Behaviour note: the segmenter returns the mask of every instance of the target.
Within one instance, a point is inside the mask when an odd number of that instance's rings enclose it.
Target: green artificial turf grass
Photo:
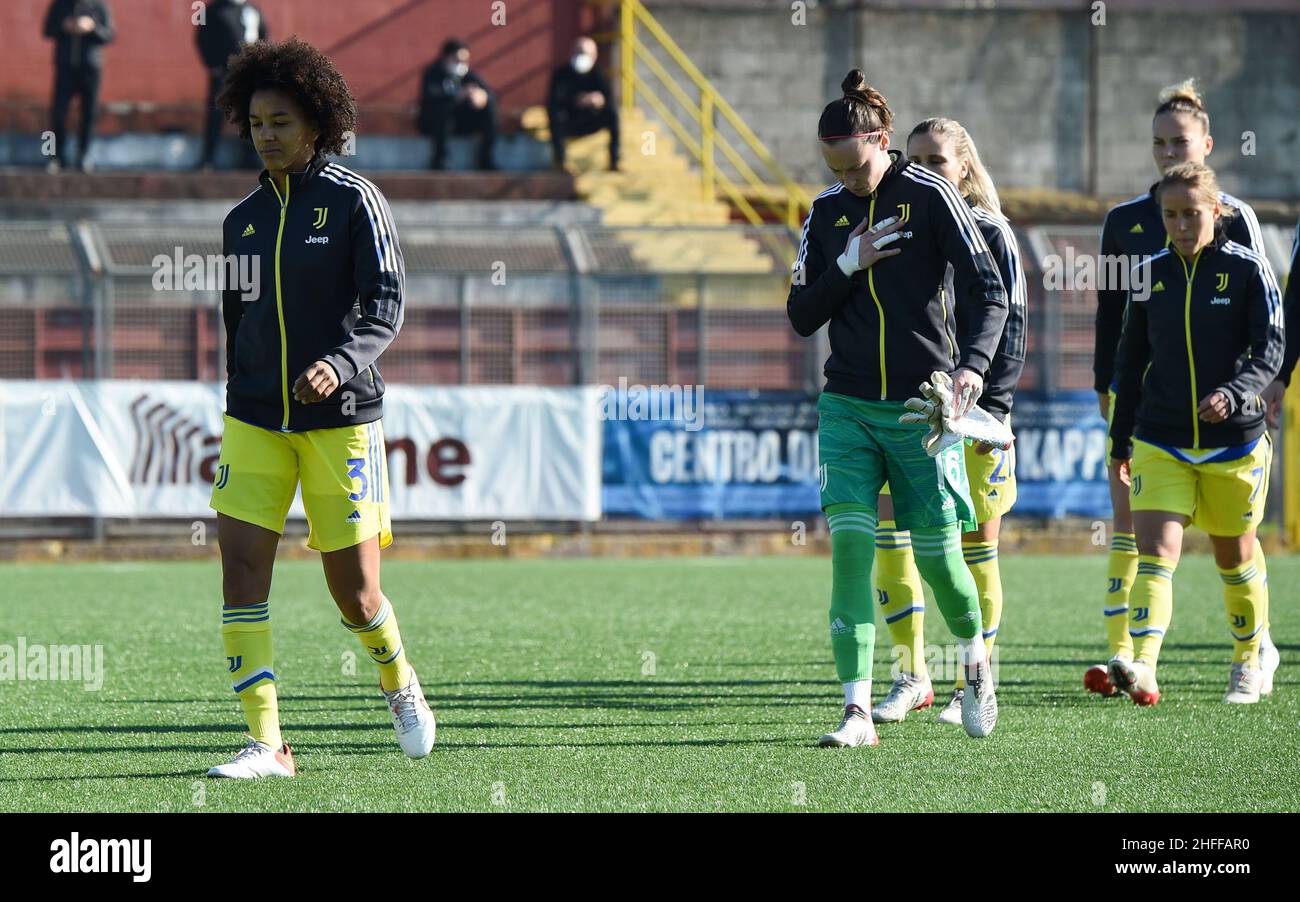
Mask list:
[[[0,811],[753,811],[1300,811],[1300,762],[1295,752],[1300,629],[1284,596],[1275,593],[1273,634],[1283,653],[1275,695],[1256,706],[1224,706],[1230,647],[1219,582],[1209,557],[1188,556],[1176,573],[1175,618],[1161,661],[1162,702],[1153,710],[1083,691],[1083,669],[1106,658],[1102,619],[1105,549],[1091,556],[1003,556],[1006,605],[999,638],[1001,716],[995,734],[981,741],[934,720],[936,707],[880,729],[880,747],[818,750],[815,739],[838,723],[842,699],[832,666],[826,622],[831,570],[828,558],[391,562],[383,582],[400,620],[405,645],[439,721],[437,745],[429,758],[410,762],[399,751],[372,665],[339,621],[315,562],[280,562],[271,599],[284,735],[297,752],[296,780],[213,781],[202,778],[209,766],[229,759],[243,743],[238,703],[228,685],[219,633],[220,573],[215,563],[8,565],[1,568],[0,643],[103,645],[105,682],[97,692],[68,681],[0,681]],[[1275,588],[1296,584],[1300,560],[1277,555],[1268,562]],[[881,624],[874,698],[889,688],[889,640]],[[931,604],[927,639],[941,645],[951,641]],[[945,702],[951,685],[936,679],[936,704]]]

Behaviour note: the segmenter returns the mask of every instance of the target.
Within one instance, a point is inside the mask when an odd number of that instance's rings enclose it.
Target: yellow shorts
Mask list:
[[[303,503],[310,526],[308,546],[326,553],[354,546],[379,535],[381,549],[392,543],[388,498],[388,478],[385,448],[381,423],[297,432],[281,432],[250,425],[227,415],[210,505],[217,512],[282,534],[286,517],[301,479]]]
[[[970,490],[977,522],[982,524],[1009,512],[1017,499],[1017,485],[1015,475],[1015,444],[1005,451],[995,448],[987,455],[977,454],[974,443],[968,443],[965,448],[965,460]]]
[[[994,448],[987,456],[976,453],[974,443],[967,442],[964,451],[970,494],[977,523],[981,524],[1009,512],[1017,499],[1017,485],[1015,477],[1015,456],[1014,445],[1005,451]],[[890,488],[886,481],[879,495],[890,496]],[[1010,417],[1007,422],[1010,426]]]
[[[1130,497],[1132,510],[1166,511],[1187,516],[1193,525],[1214,536],[1240,536],[1257,527],[1263,520],[1272,456],[1272,442],[1266,431],[1249,455],[1232,461],[1195,464],[1185,461],[1158,447],[1136,439],[1130,465],[1132,478]]]

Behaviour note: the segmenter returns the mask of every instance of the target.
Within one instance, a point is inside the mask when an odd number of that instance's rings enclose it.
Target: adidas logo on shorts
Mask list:
[[[362,522],[362,517],[359,510],[355,510],[346,518],[345,522],[351,524],[358,524]]]

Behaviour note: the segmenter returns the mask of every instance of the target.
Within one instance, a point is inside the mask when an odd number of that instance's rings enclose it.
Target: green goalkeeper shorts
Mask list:
[[[910,529],[960,524],[962,533],[974,529],[976,525],[967,477],[962,443],[954,444],[932,459],[920,443],[929,426],[900,424],[897,418],[908,411],[900,401],[870,401],[824,391],[819,400],[819,455],[820,499],[823,510],[831,505],[851,502],[877,509],[877,497],[886,481],[890,487],[898,529]]]

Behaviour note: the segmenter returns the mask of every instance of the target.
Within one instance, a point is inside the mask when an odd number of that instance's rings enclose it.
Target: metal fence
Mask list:
[[[421,384],[617,384],[704,384],[712,388],[819,389],[826,350],[825,334],[810,342],[795,335],[785,315],[789,263],[771,250],[772,238],[790,243],[782,227],[664,228],[613,228],[586,224],[492,228],[479,225],[399,227],[408,274],[405,328],[380,363],[388,381]],[[222,378],[224,341],[217,290],[200,281],[160,291],[153,284],[157,256],[221,254],[219,226],[184,224],[166,227],[88,222],[0,223],[0,378],[115,378],[216,380]],[[1029,356],[1021,388],[1048,391],[1091,388],[1095,292],[1084,289],[1045,290],[1044,273],[1050,255],[1095,254],[1098,229],[1069,226],[1030,226],[1018,230],[1029,288]],[[1290,230],[1266,226],[1266,249],[1283,278],[1290,247]]]

